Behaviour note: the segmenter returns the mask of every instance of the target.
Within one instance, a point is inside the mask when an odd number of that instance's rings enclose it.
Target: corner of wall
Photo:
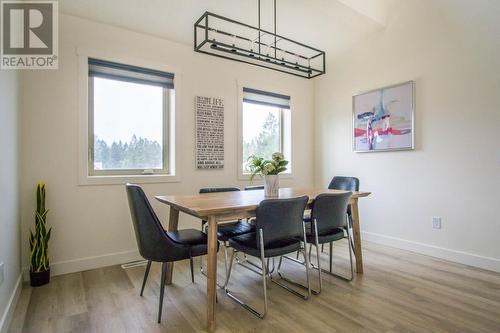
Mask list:
[[[19,169],[19,124],[21,97],[21,90],[20,73],[16,71],[5,71],[0,81],[0,100],[2,108],[0,123],[0,141],[7,143],[2,146],[0,170],[2,187],[8,194],[8,200],[4,200],[5,205],[1,218],[2,232],[0,242],[1,261],[5,262],[5,279],[1,287],[0,300],[0,324],[0,333],[7,332],[22,288],[21,246],[19,184],[20,180]]]

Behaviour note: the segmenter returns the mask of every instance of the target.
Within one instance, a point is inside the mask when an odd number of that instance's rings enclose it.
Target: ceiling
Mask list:
[[[60,12],[123,28],[160,37],[191,46],[193,42],[193,24],[206,10],[257,26],[257,0],[94,0],[59,0]],[[371,33],[384,27],[388,12],[394,0],[277,0],[277,33],[284,36],[326,51],[328,56],[334,56]],[[272,0],[262,0],[261,27],[272,31]]]

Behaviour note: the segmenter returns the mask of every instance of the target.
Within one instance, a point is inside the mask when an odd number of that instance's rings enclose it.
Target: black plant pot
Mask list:
[[[47,271],[37,272],[30,272],[30,284],[33,288],[34,287],[42,286],[49,283],[50,281],[50,267]]]

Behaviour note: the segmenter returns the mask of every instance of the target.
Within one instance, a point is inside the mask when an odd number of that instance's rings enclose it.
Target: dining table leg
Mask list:
[[[351,203],[350,201],[351,208],[352,220],[352,224],[354,244],[354,252],[356,260],[356,272],[359,274],[363,274],[363,265],[362,250],[361,241],[360,228],[359,217],[358,202],[358,198],[351,198]]]
[[[209,216],[208,221],[208,250],[207,257],[208,255],[207,264],[207,328],[208,332],[214,332],[216,327],[216,288],[217,266],[217,220],[215,216]]]
[[[179,210],[172,206],[170,208],[168,231],[176,231],[178,230]],[[168,264],[167,262],[166,284],[169,285],[172,283],[173,270],[174,264],[173,262],[169,262]]]

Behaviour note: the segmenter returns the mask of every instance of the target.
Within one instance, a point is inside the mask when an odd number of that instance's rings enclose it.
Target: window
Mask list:
[[[270,159],[273,152],[282,152],[287,160],[291,160],[291,143],[290,100],[289,96],[282,95],[243,87],[242,125],[242,159],[241,161],[243,174],[249,173],[247,166],[247,161],[250,155],[255,155]],[[288,168],[287,173],[291,173],[291,162]]]
[[[174,97],[173,74],[89,58],[88,62],[89,68],[89,104],[89,136],[89,176],[169,174],[169,109]]]

